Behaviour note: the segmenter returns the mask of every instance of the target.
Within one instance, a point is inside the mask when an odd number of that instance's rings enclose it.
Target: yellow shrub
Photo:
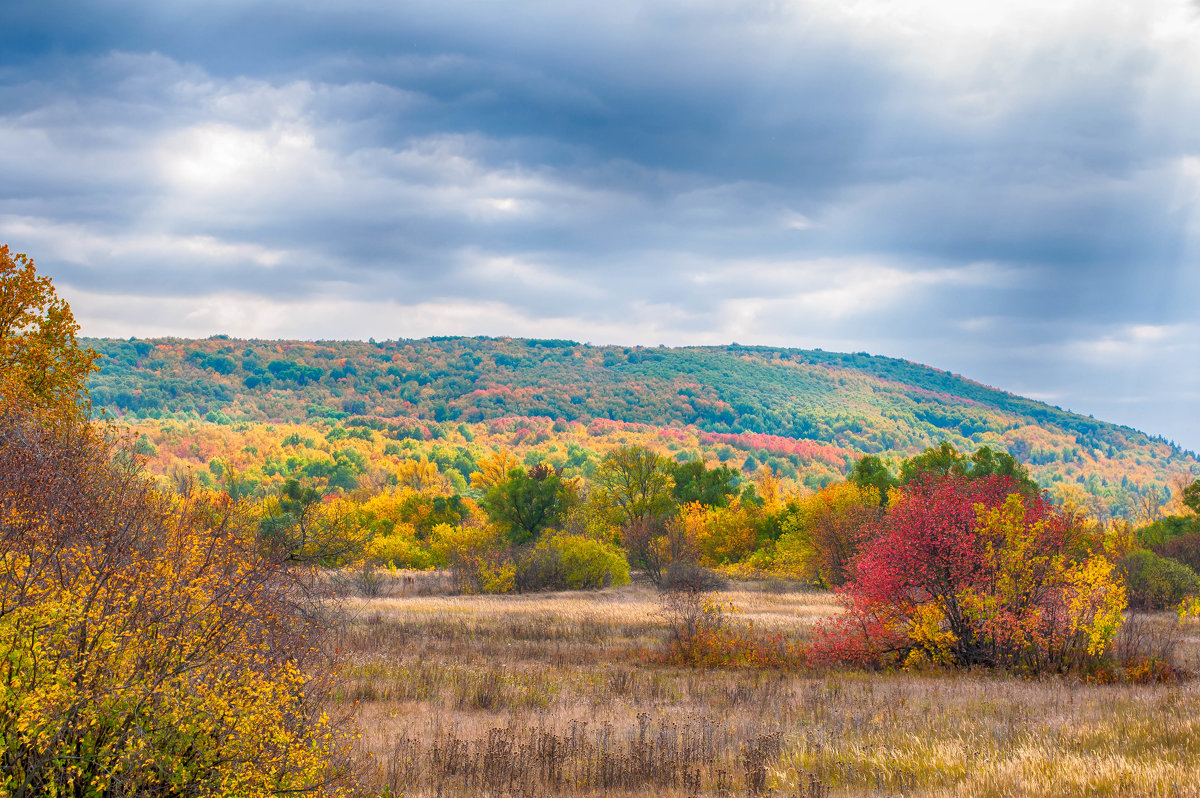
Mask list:
[[[82,419],[50,418],[0,397],[0,795],[274,795],[290,792],[335,796],[342,751],[317,701],[319,684],[304,674],[319,652],[319,639],[296,603],[305,586],[297,580],[305,571],[289,571],[254,542],[254,520],[226,497],[196,490],[188,500],[169,500],[153,491],[124,457],[112,457],[109,443]]]

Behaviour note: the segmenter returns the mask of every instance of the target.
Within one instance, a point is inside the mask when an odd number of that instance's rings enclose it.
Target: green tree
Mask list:
[[[1182,502],[1195,513],[1200,514],[1200,478],[1194,481],[1182,491]]]
[[[947,441],[936,447],[927,448],[922,454],[905,460],[901,465],[900,484],[908,485],[920,478],[953,476],[977,479],[992,476],[1010,477],[1016,484],[1019,492],[1027,496],[1034,496],[1040,492],[1040,487],[1030,477],[1027,469],[1008,453],[994,451],[985,445],[969,456],[961,453]]]
[[[904,460],[901,465],[900,483],[907,485],[922,477],[953,476],[966,476],[970,463],[950,442],[942,442],[939,446],[927,448],[922,454]]]
[[[357,503],[344,500],[324,501],[321,492],[295,478],[287,478],[275,498],[267,504],[266,511],[259,522],[259,537],[270,549],[279,553],[286,561],[335,565],[360,559],[368,542],[369,532]]]
[[[737,471],[726,466],[719,466],[709,470],[703,460],[694,460],[672,466],[671,475],[674,481],[673,496],[678,504],[697,502],[709,507],[723,507],[728,505],[730,498],[737,493],[736,485],[740,476]]]
[[[552,468],[544,463],[526,470],[515,468],[509,471],[506,480],[490,486],[481,503],[490,520],[503,527],[511,545],[522,545],[536,541],[542,531],[560,523],[576,500],[573,481],[565,479]]]
[[[896,478],[892,476],[886,465],[879,457],[868,455],[859,459],[852,468],[847,479],[861,488],[874,488],[878,493],[880,506],[886,506],[888,499],[888,491],[899,483]]]
[[[96,352],[78,347],[76,339],[78,326],[67,303],[58,298],[48,277],[38,275],[32,259],[21,253],[11,253],[7,245],[0,245],[0,382],[28,392],[39,405],[71,408],[87,400],[85,381],[95,368]]]
[[[593,495],[598,504],[609,513],[617,525],[626,527],[648,518],[667,516],[674,507],[672,463],[644,446],[626,446],[613,451],[604,457],[593,478]]]

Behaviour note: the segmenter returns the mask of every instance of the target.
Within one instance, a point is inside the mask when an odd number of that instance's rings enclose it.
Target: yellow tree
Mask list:
[[[46,278],[37,276],[29,259],[0,247],[0,795],[341,795],[346,753],[322,711],[323,682],[308,675],[328,665],[307,597],[312,597],[304,569],[288,569],[281,558],[250,544],[252,521],[230,496],[200,491],[178,500],[156,492],[127,451],[81,412],[85,398],[83,382],[93,367],[94,355],[75,346],[75,321]]]
[[[486,456],[480,458],[477,462],[479,470],[470,475],[470,486],[481,495],[486,495],[489,489],[507,481],[509,472],[522,466],[521,462],[509,449],[501,448]]]
[[[783,524],[784,532],[776,543],[775,568],[782,573],[814,581],[818,580],[832,587],[842,586],[852,575],[852,563],[872,524],[878,521],[882,514],[878,491],[874,486],[863,487],[850,481],[830,485],[795,503]]]
[[[7,245],[0,245],[0,379],[7,390],[24,390],[43,406],[73,407],[79,400],[86,400],[84,381],[95,368],[96,352],[78,347],[76,339],[78,326],[67,303],[57,297],[49,278],[37,274],[33,260],[24,254],[12,253]]]
[[[396,470],[397,484],[414,492],[422,492],[437,495],[447,495],[452,492],[452,488],[445,476],[441,474],[436,463],[429,461],[427,457],[423,456],[418,459],[405,460],[398,465]]]

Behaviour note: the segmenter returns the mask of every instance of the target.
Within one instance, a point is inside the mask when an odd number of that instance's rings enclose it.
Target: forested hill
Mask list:
[[[867,355],[747,346],[668,348],[595,347],[564,340],[451,338],[380,342],[235,340],[220,336],[203,340],[160,339],[140,340],[87,339],[83,343],[103,354],[100,373],[91,380],[94,403],[123,418],[194,418],[222,424],[234,421],[305,421],[362,417],[459,424],[508,417],[539,417],[569,421],[603,419],[661,427],[690,427],[737,442],[797,439],[828,444],[853,456],[863,453],[904,456],[946,439],[963,449],[985,444],[1007,450],[1030,465],[1042,484],[1080,484],[1091,494],[1164,487],[1179,473],[1200,474],[1197,456],[1129,428],[1117,426],[994,389],[953,374],[902,360]],[[772,457],[771,445],[754,446]],[[788,460],[776,458],[786,472]]]

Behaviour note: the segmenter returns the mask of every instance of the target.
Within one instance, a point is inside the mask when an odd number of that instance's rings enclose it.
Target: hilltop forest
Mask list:
[[[378,443],[359,447],[353,477],[388,469],[410,456],[428,456],[451,483],[464,486],[480,456],[497,447],[512,448],[529,466],[545,461],[572,476],[588,476],[606,450],[624,444],[647,445],[681,462],[696,459],[733,468],[748,476],[764,464],[780,479],[813,490],[839,480],[862,455],[877,455],[895,471],[902,460],[944,441],[966,452],[984,446],[1014,455],[1054,497],[1084,506],[1093,516],[1153,520],[1162,515],[1170,496],[1200,474],[1200,459],[1166,441],[992,388],[950,373],[903,360],[869,355],[745,346],[662,348],[591,346],[565,340],[453,338],[377,342],[237,340],[219,336],[203,340],[160,339],[140,340],[80,339],[102,356],[90,386],[93,404],[137,429],[152,469],[161,474],[187,467],[209,480],[211,461],[219,455],[269,487],[298,455],[280,443],[290,437],[309,444],[303,457],[336,461],[351,450],[338,440],[371,431]]]

